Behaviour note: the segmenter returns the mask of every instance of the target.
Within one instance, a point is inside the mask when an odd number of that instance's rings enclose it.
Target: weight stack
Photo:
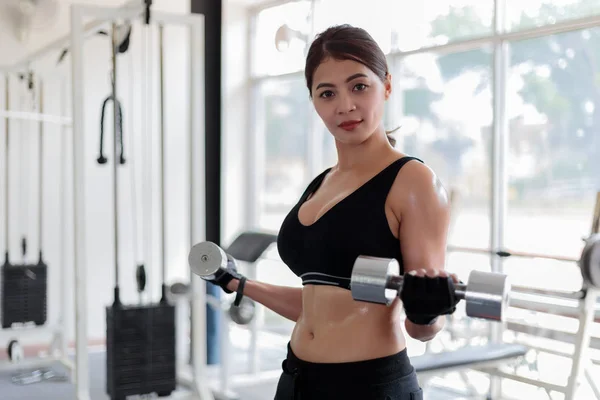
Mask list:
[[[176,358],[175,307],[168,304],[159,303],[139,306],[107,306],[107,393],[112,400],[125,400],[126,396],[151,394],[156,393],[159,397],[168,396],[176,389]]]
[[[47,265],[42,261],[36,264],[25,264],[11,265],[7,259],[2,267],[2,329],[10,328],[15,323],[28,323],[32,322],[36,325],[42,325],[46,323],[47,315]]]

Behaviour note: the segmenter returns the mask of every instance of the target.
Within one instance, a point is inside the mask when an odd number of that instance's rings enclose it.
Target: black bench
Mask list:
[[[429,353],[411,358],[411,362],[419,376],[449,372],[454,372],[463,369],[473,369],[495,365],[506,362],[525,355],[528,351],[528,347],[520,344],[500,343],[489,343],[489,344],[478,346],[468,346],[452,351],[446,351],[438,353]]]

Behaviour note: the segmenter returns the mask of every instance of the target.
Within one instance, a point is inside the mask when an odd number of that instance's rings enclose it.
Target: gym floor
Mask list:
[[[24,386],[12,383],[12,377],[16,375],[18,371],[8,372],[0,372],[0,390],[3,400],[31,400],[35,399],[54,400],[75,400],[74,385],[70,383],[46,381]],[[99,352],[90,354],[90,374],[91,400],[110,400],[105,389],[105,352]],[[264,400],[273,399],[275,391],[276,380],[263,383],[245,386],[238,393],[238,400]],[[427,390],[426,400],[461,399],[465,399],[466,397],[437,389]],[[191,400],[196,398],[183,388],[172,395],[171,399]],[[60,374],[65,373],[64,369],[59,364],[54,370]]]
[[[11,371],[0,371],[0,391],[2,400],[31,400],[35,399],[54,400],[75,400],[74,386],[71,382],[57,381],[44,381],[27,385],[20,385],[13,382],[13,377],[33,369],[20,370],[16,369]],[[91,400],[110,400],[105,389],[106,375],[105,353],[103,348],[90,349],[90,384]],[[279,370],[281,366],[281,360],[285,357],[286,341],[286,335],[274,334],[269,336],[268,340],[261,340],[259,344],[260,354],[261,370]],[[231,367],[234,374],[242,374],[247,370],[248,362],[248,346],[249,338],[246,330],[241,329],[232,332],[232,337],[236,339],[233,344]],[[276,378],[265,382],[251,384],[237,387],[235,393],[239,396],[237,400],[266,400],[273,399],[276,386]],[[427,388],[425,395],[426,400],[471,399],[479,399],[484,397],[469,397],[463,393],[456,393],[438,388]],[[194,396],[184,388],[180,388],[169,398],[181,400],[196,400]],[[218,371],[214,369],[208,371],[208,380],[213,387],[218,387]],[[65,368],[58,363],[51,368],[58,376],[65,376],[66,372]]]

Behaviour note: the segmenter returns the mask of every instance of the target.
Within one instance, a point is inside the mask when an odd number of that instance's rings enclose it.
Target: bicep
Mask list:
[[[450,210],[447,192],[435,174],[425,166],[421,165],[416,166],[410,170],[410,180],[399,204],[400,214],[399,238],[405,273],[411,270],[420,269],[434,269],[439,270],[444,269],[447,239],[450,217]]]

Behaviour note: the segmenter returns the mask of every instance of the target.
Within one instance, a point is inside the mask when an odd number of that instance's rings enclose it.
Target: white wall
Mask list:
[[[113,299],[114,265],[112,187],[112,107],[107,107],[105,134],[105,152],[109,158],[109,164],[101,166],[95,162],[98,155],[101,101],[110,93],[110,45],[107,37],[96,36],[87,40],[85,46],[85,79],[83,83],[85,95],[85,176],[87,266],[88,328],[90,340],[103,339],[105,335],[105,306],[111,304]],[[188,243],[187,188],[188,81],[187,77],[188,43],[185,29],[177,27],[165,27],[166,143],[167,238],[166,249],[168,282],[186,279],[188,273],[187,262]],[[133,165],[137,176],[137,202],[148,198],[141,192],[143,177],[141,164],[148,140],[142,138],[141,108],[144,103],[142,81],[140,30],[134,32],[129,52],[119,56],[118,75],[118,94],[123,106],[127,164],[119,168],[120,232],[121,298],[125,303],[137,302],[134,277],[137,260],[133,240],[131,194]],[[61,151],[65,134],[56,126],[47,125],[44,138],[44,158],[43,241],[44,259],[49,266],[49,323],[55,323],[58,317],[60,282],[64,283],[72,305],[73,261],[71,170],[67,187],[61,187],[60,162],[63,158],[69,165],[72,161],[70,152]],[[27,261],[37,261],[38,242],[37,237],[37,158],[38,143],[37,126],[32,123],[21,126],[14,122],[11,126],[10,176],[9,183],[11,232],[10,237],[11,262],[22,262],[20,255],[20,240],[23,229],[28,233],[29,251]],[[153,187],[152,202],[152,269],[149,273],[150,298],[157,301],[160,292],[159,169],[158,126],[159,118],[156,113],[151,120],[153,153],[152,170]],[[55,114],[61,113],[59,98],[61,76],[68,72],[69,59],[59,68],[49,68],[59,54],[55,53],[33,66],[45,74],[45,112]],[[41,35],[33,35],[26,48],[12,47],[13,52],[4,54],[0,64],[12,62],[68,32],[68,8],[63,6],[58,22],[52,31]],[[189,0],[155,0],[155,9],[173,12],[189,13]],[[154,110],[158,110],[158,71],[155,57],[152,79]],[[19,84],[14,78],[11,83],[12,109],[18,109]],[[0,177],[1,222],[5,221],[4,173]],[[4,123],[0,125],[0,160],[4,161],[5,147]],[[139,237],[148,229],[144,214],[138,209]],[[67,271],[60,272],[61,251],[65,242]],[[74,338],[72,326],[74,307],[70,306],[67,315],[70,328],[70,339]],[[4,253],[4,230],[3,225],[0,234],[0,247]],[[22,160],[26,166],[23,177],[19,177],[19,165]],[[50,336],[33,336],[28,342],[38,342]],[[19,205],[27,207],[27,219],[22,218]],[[61,225],[67,226],[67,238],[60,237]],[[61,215],[61,203],[64,199],[68,215]],[[103,5],[120,4],[124,1],[103,1]],[[0,97],[0,107],[4,108],[4,96]],[[11,332],[0,332],[0,336],[11,335]],[[24,189],[27,197],[20,197]],[[0,88],[4,94],[3,79]]]

